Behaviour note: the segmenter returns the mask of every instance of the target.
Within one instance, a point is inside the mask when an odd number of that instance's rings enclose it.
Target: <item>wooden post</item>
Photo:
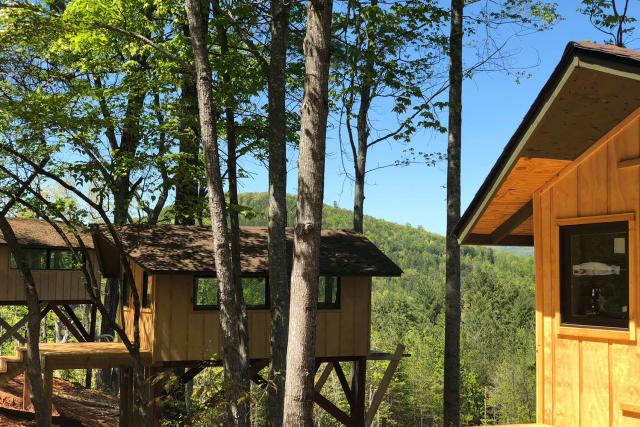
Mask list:
[[[381,403],[385,393],[388,387],[400,361],[402,358],[405,347],[401,344],[398,344],[390,362],[378,387],[372,399],[366,414],[366,425],[371,425],[374,418]]]
[[[362,357],[354,362],[351,388],[352,398],[351,417],[352,427],[365,427],[365,401],[366,379],[366,357]]]
[[[31,387],[29,379],[26,371],[26,369],[24,373],[23,388],[23,410],[27,411],[31,410],[32,406],[31,397]]]
[[[132,419],[133,411],[133,375],[132,368],[123,366],[119,367],[120,375],[120,406],[119,425],[122,427],[132,427],[133,425]]]
[[[92,342],[95,341],[96,327],[96,320],[97,308],[96,304],[91,304],[91,309],[90,320],[88,341]],[[85,388],[91,388],[92,382],[92,369],[87,369],[85,377]]]
[[[45,403],[44,407],[49,409],[50,417],[53,410],[53,370],[49,369],[44,369],[44,379],[43,383],[44,383]]]

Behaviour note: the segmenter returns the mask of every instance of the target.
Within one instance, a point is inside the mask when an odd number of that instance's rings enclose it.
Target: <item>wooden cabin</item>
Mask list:
[[[504,245],[530,245],[534,247],[536,282],[537,423],[559,427],[588,426],[640,426],[639,268],[640,162],[640,52],[616,47],[584,43],[570,43],[557,67],[472,201],[456,229],[461,244]]]
[[[71,254],[62,238],[58,234],[47,222],[38,219],[16,218],[10,218],[9,222],[13,229],[19,244],[22,246],[36,283],[40,299],[44,302],[71,304],[79,304],[90,303],[90,299],[84,284],[85,280],[83,274],[74,266]],[[0,305],[20,305],[25,304],[25,287],[14,260],[6,243],[0,237]],[[89,255],[92,259],[96,275],[100,275],[91,237],[85,234],[83,241],[87,247]]]
[[[121,229],[121,236],[133,268],[137,290],[142,297],[141,322],[141,347],[151,352],[153,363],[158,365],[218,358],[221,353],[220,328],[211,229],[207,227],[172,225],[130,226]],[[398,276],[402,271],[374,245],[361,234],[342,230],[322,230],[316,357],[350,358],[367,356],[370,351],[371,284],[373,276]],[[262,227],[243,227],[241,231],[241,266],[244,296],[248,312],[250,355],[251,359],[268,359],[270,354],[270,317],[268,276],[267,229]],[[100,259],[111,259],[115,256],[112,241],[103,234],[95,239]],[[128,333],[132,334],[132,319],[131,296],[125,291],[122,305],[123,317]],[[119,276],[121,272],[117,264],[110,265],[107,260],[102,263],[104,276]]]

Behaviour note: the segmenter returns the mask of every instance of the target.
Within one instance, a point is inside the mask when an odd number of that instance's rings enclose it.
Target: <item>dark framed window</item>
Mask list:
[[[270,298],[268,280],[266,277],[242,277],[243,295],[247,309],[268,309],[270,306]]]
[[[36,270],[74,270],[78,269],[76,265],[74,265],[73,255],[70,250],[60,249],[32,248],[23,249],[29,268]],[[17,264],[13,255],[10,255],[10,268],[15,269],[17,268]]]
[[[340,278],[335,276],[322,276],[319,278],[318,299],[318,309],[340,309]]]
[[[193,292],[194,298],[193,297],[194,309],[199,310],[214,310],[219,308],[219,282],[217,278],[204,276],[194,276]],[[270,297],[267,277],[243,277],[242,280],[244,298],[247,309],[268,309],[270,305]]]
[[[628,328],[629,320],[629,226],[627,221],[609,222],[560,226],[560,285],[561,323],[575,325],[603,327]]]
[[[217,309],[219,305],[218,298],[219,280],[214,277],[205,277],[198,276],[194,277],[193,292],[194,297],[193,299],[194,309],[198,310]]]
[[[143,308],[150,308],[152,303],[152,291],[150,286],[149,285],[149,279],[147,271],[143,272],[142,285],[142,291],[143,305],[142,303]]]

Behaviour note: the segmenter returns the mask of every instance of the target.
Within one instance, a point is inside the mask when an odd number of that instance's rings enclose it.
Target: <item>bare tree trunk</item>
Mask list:
[[[312,426],[313,390],[315,370],[315,343],[319,264],[319,256],[324,186],[324,176],[326,132],[328,109],[328,84],[332,7],[332,0],[310,0],[307,4],[307,26],[304,44],[305,66],[304,96],[302,106],[299,158],[297,213],[294,237],[294,253],[291,283],[291,299],[284,412],[284,426]]]
[[[42,370],[39,351],[40,321],[40,303],[36,285],[28,264],[11,226],[5,216],[0,216],[0,230],[15,260],[25,285],[25,293],[28,312],[27,333],[27,362],[26,373],[31,386],[31,398],[35,413],[36,422],[39,427],[51,426],[51,403],[45,395],[43,380],[41,374]]]
[[[201,135],[204,152],[213,240],[216,273],[219,284],[220,319],[222,332],[224,378],[225,380],[229,420],[232,425],[249,426],[249,413],[248,396],[243,395],[244,385],[248,383],[248,366],[243,365],[241,330],[242,318],[237,311],[230,246],[230,241],[227,230],[226,209],[221,175],[212,80],[203,20],[209,14],[203,11],[200,0],[186,0],[185,5],[194,58],[196,86],[197,90]]]
[[[460,218],[460,182],[461,148],[462,106],[462,55],[463,25],[462,20],[464,5],[464,0],[451,0],[450,58],[449,119],[447,186],[447,216],[446,261],[445,320],[444,391],[443,389],[444,421],[445,427],[460,425],[460,324],[461,320],[460,293],[460,249],[458,241],[454,233],[454,229]]]
[[[289,15],[291,2],[287,0],[271,0],[272,17],[268,92],[269,152],[269,217],[268,232],[269,280],[271,304],[271,363],[269,377],[274,387],[269,387],[268,402],[268,419],[271,426],[278,427],[283,425],[283,411],[285,388],[285,380],[288,334],[290,292],[288,272],[285,229],[287,224],[286,189],[286,107],[285,103],[286,79],[286,59],[288,36]]]
[[[369,75],[374,67],[372,53],[373,45],[370,39],[366,48],[368,52],[365,68],[362,72],[363,74],[361,87],[359,89],[359,96],[360,100],[356,126],[357,130],[358,143],[357,148],[357,156],[354,160],[355,174],[354,210],[353,227],[354,231],[364,233],[364,213],[366,162],[368,148],[368,142],[370,131],[368,121],[368,113],[371,106],[371,101],[372,83]],[[377,6],[377,0],[371,0],[371,6]]]

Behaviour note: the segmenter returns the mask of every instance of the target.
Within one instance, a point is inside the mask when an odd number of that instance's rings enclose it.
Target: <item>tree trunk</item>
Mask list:
[[[25,286],[25,293],[28,312],[27,333],[27,347],[26,374],[31,386],[31,400],[34,408],[37,427],[51,426],[51,403],[45,394],[44,385],[41,374],[42,370],[39,351],[40,321],[40,303],[36,285],[29,266],[10,224],[4,216],[0,216],[0,230],[16,262]]]
[[[302,108],[298,171],[297,218],[294,235],[294,253],[291,283],[291,300],[284,412],[284,426],[312,426],[312,416],[315,368],[315,341],[318,288],[319,257],[323,199],[326,132],[328,109],[328,84],[332,7],[332,0],[312,0],[307,3],[307,26],[304,44],[305,68],[304,94]]]
[[[203,12],[200,0],[186,0],[185,5],[194,58],[195,73],[201,134],[204,154],[213,240],[216,273],[219,284],[220,319],[222,334],[222,355],[226,388],[225,392],[231,424],[244,426],[248,425],[249,411],[248,396],[243,395],[244,385],[248,383],[248,366],[244,366],[241,345],[241,330],[242,319],[236,308],[236,303],[231,255],[227,230],[226,210],[220,166],[211,70],[206,42],[206,34],[203,23],[203,17],[208,16],[208,12]]]
[[[287,351],[290,295],[285,231],[287,223],[286,190],[286,106],[285,102],[286,84],[286,59],[288,36],[289,15],[291,2],[287,0],[271,0],[271,13],[272,17],[268,93],[269,155],[269,215],[268,234],[269,280],[271,304],[271,363],[269,377],[273,385],[268,392],[268,419],[271,426],[278,427],[283,425],[283,411],[285,387],[286,355]]]
[[[362,78],[362,84],[359,90],[359,96],[360,100],[356,126],[358,139],[357,156],[354,160],[354,175],[355,181],[354,204],[353,230],[359,232],[364,233],[364,213],[366,162],[368,147],[368,140],[370,132],[368,121],[368,113],[371,106],[371,97],[372,85],[370,74],[374,66],[372,53],[373,43],[369,39],[367,47],[367,55]],[[371,0],[371,6],[377,6],[377,0]]]
[[[462,20],[464,4],[464,0],[451,0],[450,60],[449,119],[447,183],[447,225],[446,250],[445,327],[444,384],[443,398],[444,406],[444,423],[445,427],[460,425],[460,323],[461,319],[460,294],[460,248],[457,238],[454,234],[454,229],[460,218],[460,181],[462,106],[462,55],[463,25]]]
[[[233,287],[235,291],[235,309],[240,320],[238,324],[239,340],[239,355],[241,368],[248,372],[250,368],[249,353],[248,319],[243,294],[240,258],[240,228],[238,208],[237,147],[237,137],[235,117],[235,105],[231,96],[226,96],[224,108],[225,112],[225,124],[227,144],[227,170],[229,201],[229,213],[230,239]],[[228,37],[225,28],[218,18],[216,28],[220,49],[221,60],[225,61],[229,53]],[[231,91],[231,75],[225,70],[222,74],[222,82],[226,91]],[[247,374],[240,386],[243,394],[250,395],[250,380]],[[247,404],[243,406],[243,414],[246,418],[246,425],[250,425],[250,400],[247,400]],[[214,16],[218,17],[222,16],[219,0],[212,0]]]

